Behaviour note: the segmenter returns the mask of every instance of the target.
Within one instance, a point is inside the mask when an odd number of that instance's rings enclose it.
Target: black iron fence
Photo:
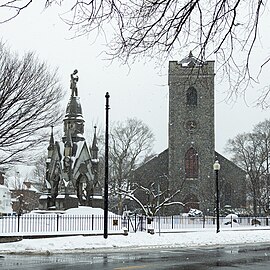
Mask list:
[[[5,216],[0,219],[0,234],[25,233],[49,233],[64,232],[68,233],[77,232],[95,232],[102,231],[104,227],[104,220],[103,216],[93,215],[60,215],[62,214],[53,215],[47,214],[49,215],[40,214],[42,215],[27,215],[9,216]],[[113,231],[122,231],[122,217],[112,216],[108,218],[108,230]]]
[[[198,228],[211,228],[216,226],[216,217],[209,216],[195,217],[171,216],[163,216],[159,217],[157,216],[152,218],[148,218],[148,223],[153,229],[158,230],[178,230]],[[233,215],[228,217],[220,217],[220,223],[222,227],[226,228],[233,227],[268,226],[270,225],[270,218],[266,217],[234,217]]]
[[[42,214],[35,215],[25,214],[26,215],[12,216],[4,216],[0,218],[0,236],[9,235],[14,235],[18,234],[22,235],[27,234],[47,234],[72,233],[76,234],[85,233],[101,233],[104,229],[104,217],[96,215],[88,215]],[[123,217],[114,215],[116,216],[108,216],[108,232],[123,232],[124,228],[129,232],[146,231],[152,230],[164,232],[200,228],[214,228],[216,225],[216,217],[193,217],[173,216],[149,217],[137,215]],[[252,217],[245,217],[235,218],[232,216],[228,218],[220,218],[220,225],[227,228],[231,227],[248,226],[269,226],[269,218],[265,217],[256,218]]]

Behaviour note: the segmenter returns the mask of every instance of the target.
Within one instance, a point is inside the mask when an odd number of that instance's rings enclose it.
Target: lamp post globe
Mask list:
[[[216,160],[213,166],[214,171],[219,171],[220,169],[220,164],[218,160]]]

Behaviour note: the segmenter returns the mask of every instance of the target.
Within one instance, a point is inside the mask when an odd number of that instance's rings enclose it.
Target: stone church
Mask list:
[[[203,62],[197,59],[190,52],[189,56],[180,61],[169,61],[168,81],[169,87],[169,121],[168,126],[169,132],[168,145],[168,149],[153,158],[134,172],[133,179],[134,183],[138,183],[143,186],[157,189],[158,184],[163,197],[168,197],[178,190],[180,191],[172,200],[182,202],[186,205],[184,206],[173,206],[171,211],[167,210],[164,212],[178,213],[187,211],[191,208],[196,208],[204,211],[205,213],[213,211],[215,207],[215,176],[213,170],[213,164],[217,159],[221,166],[219,173],[220,196],[221,208],[225,206],[235,208],[245,207],[246,200],[245,185],[245,172],[230,161],[215,151],[215,126],[214,109],[215,93],[214,80],[215,76],[214,61],[207,61]],[[146,204],[146,198],[145,194],[137,192],[137,196]]]
[[[78,80],[77,69],[71,75],[70,87],[71,89],[71,95],[66,108],[66,113],[63,122],[64,135],[61,141],[54,141],[53,127],[49,142],[46,166],[46,175],[44,191],[39,200],[40,205],[39,209],[52,209],[63,210],[81,205],[85,205],[95,207],[103,207],[102,189],[98,180],[98,168],[99,164],[96,131],[96,126],[93,139],[92,146],[88,146],[84,137],[84,122],[77,85]]]

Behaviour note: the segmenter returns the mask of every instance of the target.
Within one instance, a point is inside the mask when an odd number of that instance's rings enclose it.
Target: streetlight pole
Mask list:
[[[160,235],[161,228],[160,225],[161,225],[160,222],[160,177],[158,177],[158,205],[159,209],[158,210],[158,214],[159,228],[159,237]]]
[[[108,140],[109,134],[108,136],[109,126],[109,100],[110,96],[108,92],[107,92],[105,96],[106,100],[106,104],[105,109],[106,113],[106,117],[105,140],[105,172],[104,191],[104,238],[106,239],[108,236]]]
[[[219,188],[218,181],[219,183],[218,179],[220,167],[219,161],[217,160],[216,160],[213,166],[214,172],[215,170],[216,182],[216,215],[217,219],[216,226],[217,224],[216,233],[218,233],[220,232],[219,213]]]

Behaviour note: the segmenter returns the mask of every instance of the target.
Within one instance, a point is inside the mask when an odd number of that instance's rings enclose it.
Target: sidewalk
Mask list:
[[[225,245],[252,244],[270,243],[270,232],[269,228],[265,229],[239,228],[235,229],[231,229],[221,230],[220,234],[213,229],[206,229],[195,231],[187,230],[183,230],[176,233],[166,232],[152,234],[144,232],[130,233],[126,236],[122,235],[111,235],[109,234],[107,239],[104,239],[103,235],[87,236],[80,235],[76,236],[68,236],[44,238],[44,237],[36,239],[22,239],[22,241],[1,243],[0,246],[0,254],[46,254],[48,255],[56,253],[92,252],[104,253],[107,250],[114,251],[134,249],[165,248],[193,248],[211,246],[216,246],[221,247]]]
[[[17,233],[10,235],[0,235],[0,244],[3,243],[13,242],[20,241],[24,239],[33,239],[52,238],[61,237],[84,236],[84,237],[91,236],[103,236],[103,232],[99,231],[92,231],[88,233],[84,231],[80,232],[74,232],[66,233],[68,232],[48,233],[42,233],[44,234],[36,233]],[[205,232],[209,231],[214,232],[216,228],[190,228],[192,229],[172,230],[162,230],[159,232],[158,230],[154,230],[154,234],[171,234],[188,233],[201,232]],[[235,227],[221,226],[221,232],[224,231],[256,231],[261,230],[266,231],[270,230],[270,227],[263,226],[263,227],[259,226],[239,227],[233,226]],[[119,231],[115,232],[113,231],[108,233],[109,236],[118,235],[126,235],[123,231]],[[131,234],[141,233],[150,234],[146,231],[139,231],[135,232],[128,233]]]

